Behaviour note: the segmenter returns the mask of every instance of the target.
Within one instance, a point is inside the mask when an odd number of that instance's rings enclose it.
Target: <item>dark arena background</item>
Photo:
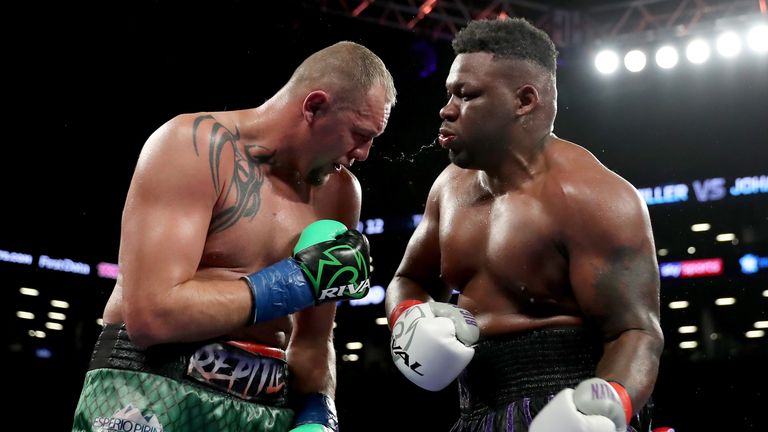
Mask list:
[[[559,111],[555,134],[580,144],[641,191],[649,205],[660,263],[662,320],[666,343],[655,393],[655,426],[673,426],[678,431],[767,431],[768,299],[768,62],[765,1],[513,1],[212,1],[208,3],[153,1],[7,6],[3,25],[6,117],[2,178],[3,209],[0,230],[0,274],[5,430],[68,431],[102,312],[115,280],[122,206],[140,149],[150,132],[179,113],[249,108],[258,105],[279,89],[302,59],[316,50],[343,39],[361,42],[380,55],[393,73],[399,93],[386,133],[375,141],[369,160],[352,167],[363,187],[362,229],[370,239],[375,268],[372,293],[361,303],[339,305],[335,338],[338,361],[338,405],[342,431],[447,431],[457,416],[456,385],[436,393],[421,390],[397,373],[388,351],[388,334],[381,300],[421,213],[431,182],[448,162],[446,153],[432,146],[440,123],[438,112],[445,100],[444,80],[453,57],[449,38],[471,18],[522,15],[547,31],[559,45]],[[633,55],[624,55],[634,48],[648,55],[644,69]],[[677,64],[667,49],[655,54],[665,44],[678,52]]]

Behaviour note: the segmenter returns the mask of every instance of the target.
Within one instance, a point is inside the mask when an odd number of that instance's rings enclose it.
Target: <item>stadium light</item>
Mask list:
[[[16,314],[17,317],[21,319],[34,319],[35,317],[33,313],[25,311],[17,311]]]
[[[37,289],[25,287],[21,287],[19,291],[22,295],[33,296],[37,296],[39,295],[39,291]]]
[[[614,42],[636,46],[624,48],[615,46],[610,49],[598,49],[594,61],[595,68],[603,75],[614,74],[623,62],[625,71],[636,73],[645,70],[649,61],[648,56],[652,55],[657,66],[663,70],[669,70],[679,65],[684,55],[689,64],[699,65],[713,60],[715,51],[721,59],[731,59],[740,55],[748,47],[750,51],[759,54],[768,53],[768,23],[763,20],[756,21],[751,17],[745,15],[736,20],[721,20],[708,26],[698,24],[693,32],[686,34],[692,38],[684,45],[674,40],[675,36],[669,34],[651,37],[645,32],[641,41],[639,36],[632,38],[624,37],[623,42]],[[653,50],[648,44],[656,37],[662,44]],[[669,40],[663,41],[664,36]]]
[[[619,63],[619,58],[615,51],[609,50],[603,50],[598,53],[595,58],[595,66],[598,71],[603,74],[610,74],[614,72],[618,69]]]
[[[736,299],[732,297],[725,297],[721,298],[717,298],[714,303],[719,306],[728,306],[732,305],[736,303]]]
[[[646,55],[643,51],[635,49],[630,51],[625,55],[624,60],[624,64],[626,69],[631,72],[640,72],[645,68],[647,61]]]
[[[686,56],[689,61],[694,64],[701,64],[708,60],[710,56],[710,49],[709,45],[705,40],[701,39],[694,39],[687,45],[686,50]]]
[[[758,53],[764,53],[768,52],[768,25],[764,24],[760,24],[751,28],[747,34],[747,43],[750,48],[754,51]]]
[[[662,47],[656,52],[655,59],[658,66],[664,69],[670,69],[677,65],[679,59],[679,55],[677,51],[673,46],[668,45]]]
[[[705,232],[710,230],[711,228],[711,224],[707,223],[697,223],[692,225],[691,226],[691,231],[696,232]]]
[[[723,33],[717,38],[716,45],[717,50],[722,57],[731,58],[737,56],[741,52],[742,44],[741,38],[734,32],[729,31]]]
[[[721,233],[716,236],[716,241],[721,242],[731,242],[736,239],[736,237],[734,233]]]

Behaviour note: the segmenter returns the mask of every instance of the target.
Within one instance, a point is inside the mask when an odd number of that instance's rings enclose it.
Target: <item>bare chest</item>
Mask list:
[[[544,301],[559,297],[567,287],[567,264],[560,246],[559,231],[550,214],[551,209],[536,198],[519,194],[508,194],[501,197],[470,203],[457,202],[441,207],[440,224],[441,268],[443,280],[450,286],[466,295],[485,299],[490,309],[494,304],[501,308],[519,309],[516,305],[536,299]]]
[[[200,268],[225,268],[244,273],[252,272],[290,256],[301,231],[310,223],[322,217],[310,199],[304,200],[276,191],[266,183],[257,193],[253,193],[249,201],[231,197],[220,206],[217,212],[213,215],[210,234],[206,242]]]

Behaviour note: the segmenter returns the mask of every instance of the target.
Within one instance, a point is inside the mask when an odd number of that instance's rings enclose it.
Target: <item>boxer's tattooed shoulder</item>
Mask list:
[[[227,229],[243,218],[253,219],[259,211],[261,202],[261,188],[264,182],[264,164],[270,164],[274,157],[275,152],[262,146],[245,144],[242,152],[239,145],[240,137],[239,128],[231,131],[210,115],[202,115],[195,119],[193,125],[193,145],[196,155],[204,157],[201,152],[207,153],[211,177],[214,189],[219,194],[221,202],[230,203],[233,196],[235,202],[214,214],[209,229],[209,233],[219,232]],[[222,156],[226,151],[232,152],[234,165],[230,178],[221,178]]]

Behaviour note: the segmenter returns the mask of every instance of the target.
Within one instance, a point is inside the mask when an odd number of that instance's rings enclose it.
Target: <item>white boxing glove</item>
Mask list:
[[[611,383],[599,378],[590,378],[579,383],[575,389],[567,388],[558,393],[536,416],[530,426],[530,432],[626,432],[628,418],[631,414],[631,405],[627,411],[626,404],[632,405],[625,390],[618,383]],[[616,388],[623,392],[621,396]]]
[[[394,309],[390,319],[392,323],[391,353],[396,366],[412,382],[427,390],[438,391],[449,385],[464,369],[474,356],[474,346],[480,336],[476,320],[470,312],[448,303],[430,302],[426,303],[410,300],[403,302]]]

